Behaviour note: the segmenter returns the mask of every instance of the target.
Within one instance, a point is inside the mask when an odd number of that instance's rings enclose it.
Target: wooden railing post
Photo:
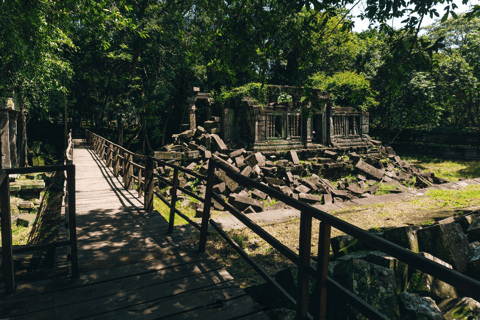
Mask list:
[[[108,167],[112,167],[112,147],[110,143],[108,146],[106,160],[106,166]]]
[[[138,168],[138,198],[141,198],[142,196],[142,169],[140,168]]]
[[[114,147],[113,152],[113,173],[115,177],[117,177],[119,176],[120,166],[120,160],[121,160],[119,156],[119,151],[117,147]]]
[[[153,174],[154,166],[153,160],[150,156],[146,158],[145,175],[145,189],[144,206],[144,210],[147,211],[153,210],[153,198],[154,178]]]
[[[105,148],[105,141],[103,138],[102,141],[100,145],[100,159],[104,160]]]
[[[202,216],[202,220],[200,234],[199,248],[199,252],[201,253],[205,252],[206,243],[207,239],[208,232],[208,228],[210,217],[211,203],[211,199],[213,190],[213,186],[215,181],[215,162],[210,158],[209,163],[207,177],[207,184],[206,188],[204,206],[204,210]]]
[[[76,199],[75,194],[76,190],[75,183],[75,166],[71,165],[67,170],[68,201],[68,224],[69,228],[70,248],[70,257],[72,272],[72,278],[79,278],[78,258],[77,247],[76,222]]]
[[[173,183],[171,190],[171,202],[170,209],[169,224],[168,233],[173,233],[174,224],[175,216],[175,207],[177,199],[177,195],[178,179],[178,175],[179,173],[178,168],[174,168],[174,172]]]
[[[319,297],[318,311],[316,309],[315,320],[326,320],[327,289],[327,285],[328,269],[329,262],[330,246],[331,226],[323,222],[320,222],[319,234],[318,251],[317,276],[316,288],[315,290]]]
[[[1,208],[1,224],[2,246],[2,255],[3,275],[5,282],[5,293],[15,293],[14,265],[13,262],[12,239],[11,220],[10,203],[9,176],[3,169],[1,175],[4,176],[3,181],[0,186]]]
[[[134,189],[133,172],[133,166],[132,161],[133,163],[133,155],[129,153],[125,153],[125,165],[123,166],[127,167],[124,170],[124,181],[126,190],[130,190]]]
[[[297,302],[296,319],[301,320],[308,320],[308,309],[309,287],[309,270],[310,264],[311,242],[312,218],[310,215],[302,212],[300,220],[299,253],[298,278],[297,283]]]

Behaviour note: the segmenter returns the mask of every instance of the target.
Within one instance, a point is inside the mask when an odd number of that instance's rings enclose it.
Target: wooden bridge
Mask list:
[[[199,249],[189,245],[178,231],[167,233],[168,224],[162,216],[154,211],[145,211],[141,199],[126,189],[89,147],[78,139],[75,143],[74,162],[76,173],[76,224],[78,251],[79,278],[71,280],[69,276],[64,276],[18,284],[14,294],[2,293],[0,297],[0,319],[19,319],[210,319],[268,319],[250,297],[237,285],[232,277],[205,253],[197,253]],[[66,252],[58,249],[61,261]]]
[[[11,240],[9,201],[2,201],[2,267],[5,286],[0,288],[0,318],[17,319],[191,319],[268,319],[250,297],[236,285],[234,279],[204,252],[210,224],[269,285],[273,291],[295,306],[297,320],[326,319],[327,291],[337,293],[347,303],[369,319],[388,319],[385,315],[328,276],[331,226],[336,228],[412,266],[462,290],[476,300],[480,300],[480,282],[401,247],[288,196],[259,182],[241,175],[219,158],[210,159],[206,176],[178,166],[131,152],[87,130],[88,147],[84,141],[77,141],[73,165],[0,170],[0,195],[2,199],[9,199],[8,174],[59,170],[67,172],[68,191],[65,215],[67,231],[65,237],[52,244],[12,249]],[[287,247],[213,191],[214,171],[221,170],[236,183],[258,189],[300,211],[298,254]],[[296,298],[287,292],[209,217],[212,200],[216,201],[231,214],[297,266],[298,272]],[[15,284],[13,254],[57,247],[57,267],[69,270],[68,275]],[[201,225],[191,220],[175,207],[177,190],[205,204]],[[200,231],[199,247],[190,245],[174,225],[177,213]],[[205,196],[200,196],[178,185],[180,171],[206,181]],[[311,264],[312,224],[314,220],[320,221],[317,266]],[[153,209],[153,193],[170,207],[169,223]],[[167,200],[153,188],[155,179],[171,186],[171,200]],[[174,170],[172,180],[153,172],[154,162]],[[316,278],[314,297],[309,297],[310,277]],[[134,190],[135,180],[139,188]],[[135,157],[141,161],[134,162]]]

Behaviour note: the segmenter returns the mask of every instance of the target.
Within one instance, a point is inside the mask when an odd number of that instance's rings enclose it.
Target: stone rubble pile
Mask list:
[[[480,319],[480,303],[467,296],[461,290],[388,255],[374,249],[350,236],[343,235],[332,239],[332,247],[335,258],[329,265],[329,274],[340,283],[360,296],[381,311],[393,311],[394,315],[388,314],[391,319]],[[480,281],[480,210],[463,216],[446,218],[428,226],[408,226],[383,231],[377,235],[448,268],[465,274]],[[344,305],[338,296],[338,305],[334,304],[335,314],[343,319],[349,313],[355,313],[352,309]],[[378,277],[380,271],[392,277]]]
[[[45,180],[44,182],[45,175],[41,173],[34,173],[20,176],[11,174],[9,187],[11,196],[10,199],[10,207],[12,223],[16,223],[17,226],[27,227],[33,224],[36,218],[36,212],[40,206],[41,202],[40,197],[42,192],[45,188]]]
[[[392,320],[414,320],[418,319],[433,320],[461,320],[480,319],[480,303],[461,290],[413,267],[385,253],[376,250],[350,236],[343,235],[332,239],[332,247],[334,255],[329,265],[329,276]],[[410,226],[386,230],[377,234],[382,237],[450,269],[463,273],[480,281],[480,210],[460,217],[441,220],[430,226]],[[330,290],[328,297],[327,319],[368,319],[346,303],[343,296]],[[266,283],[247,288],[246,291],[262,304],[274,308],[295,308],[291,306],[279,296],[274,294]],[[296,268],[289,268],[278,272],[275,276],[276,281],[291,295],[295,297],[297,273]],[[309,301],[318,301],[315,296]],[[313,279],[310,287],[314,287]]]
[[[179,164],[185,164],[186,168],[206,174],[209,160],[213,158],[224,166],[236,172],[274,188],[295,199],[313,205],[337,203],[372,196],[379,190],[381,182],[386,185],[389,192],[395,193],[408,191],[407,186],[426,187],[435,184],[446,183],[444,179],[436,177],[433,173],[426,173],[402,160],[390,147],[384,148],[380,142],[372,140],[370,148],[366,154],[358,154],[346,148],[333,148],[293,150],[280,152],[256,152],[248,151],[244,148],[232,149],[216,134],[207,132],[203,127],[198,127],[194,130],[188,130],[173,136],[174,144],[163,147],[161,152],[155,153],[164,160],[175,161]],[[213,190],[221,195],[238,209],[247,213],[284,208],[285,204],[278,202],[271,206],[264,206],[272,201],[267,195],[257,190],[252,191],[230,179],[221,168],[215,171],[217,182]],[[204,182],[198,182],[194,176],[181,175],[180,186],[189,188],[194,187],[201,192],[205,190]],[[159,173],[167,176],[173,173],[166,167],[158,169]],[[222,206],[216,205],[216,210],[223,210]],[[217,119],[212,116],[212,127]]]

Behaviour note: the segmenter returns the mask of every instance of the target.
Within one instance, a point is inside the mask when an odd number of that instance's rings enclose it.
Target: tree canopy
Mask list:
[[[455,14],[456,5],[452,0],[367,1],[361,16],[380,25],[361,33],[352,32],[353,22],[349,8],[359,2],[350,0],[307,1],[251,0],[210,1],[172,0],[46,1],[0,1],[0,90],[13,91],[22,98],[29,116],[54,121],[60,118],[64,106],[68,105],[71,117],[91,120],[99,128],[109,119],[121,126],[136,122],[146,149],[165,143],[165,138],[180,130],[186,115],[187,100],[193,86],[201,87],[203,91],[219,92],[251,83],[289,85],[314,85],[331,92],[337,105],[357,107],[371,112],[373,125],[387,129],[396,129],[423,124],[477,125],[479,117],[478,81],[480,76],[479,53],[479,6],[474,6],[467,14]],[[403,28],[396,30],[387,25],[390,18],[403,18]],[[422,30],[420,26],[424,16],[437,17],[437,22]],[[442,3],[445,9],[440,13],[433,7]]]

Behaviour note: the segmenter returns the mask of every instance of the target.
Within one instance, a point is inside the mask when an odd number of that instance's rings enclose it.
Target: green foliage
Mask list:
[[[371,89],[370,84],[364,75],[349,71],[343,71],[327,77],[322,73],[318,73],[311,77],[313,87],[321,88],[325,91],[331,94],[334,105],[338,107],[353,107],[358,110],[365,111],[379,104],[375,100],[376,92]]]
[[[218,94],[216,91],[212,91],[214,100],[219,102],[224,103],[228,100],[241,101],[246,98],[254,99],[256,104],[265,105],[268,101],[268,93],[267,86],[263,84],[259,83],[249,83],[245,85],[228,90],[223,86]]]

